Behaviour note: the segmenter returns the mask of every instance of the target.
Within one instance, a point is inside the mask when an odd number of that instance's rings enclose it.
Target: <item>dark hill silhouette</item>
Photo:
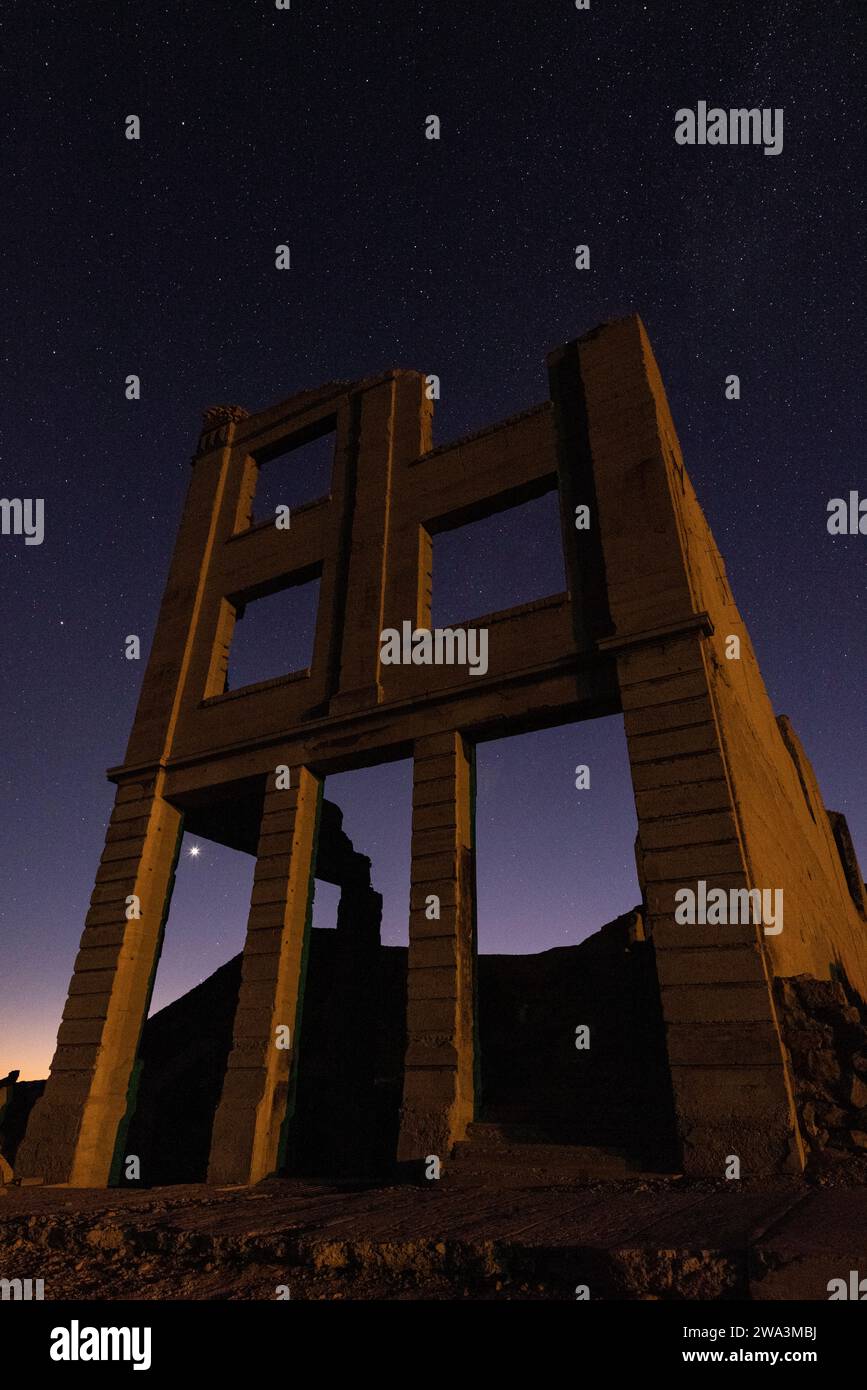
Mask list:
[[[481,955],[478,968],[480,1081],[477,1118],[532,1128],[534,1135],[550,1141],[621,1148],[646,1164],[666,1164],[672,1121],[662,1031],[650,944],[641,939],[640,918],[634,912],[616,920],[580,944],[529,955]],[[342,946],[336,930],[312,930],[300,1039],[297,1089],[287,1157],[288,1171],[324,1177],[388,1174],[395,1153],[405,1047],[406,948],[376,947],[366,980],[349,983],[338,956]],[[240,980],[241,956],[236,956],[198,986],[150,1018],[143,1033],[136,1110],[123,1148],[142,1157],[142,1178],[150,1184],[204,1179],[211,1129],[231,1043],[232,1024]],[[590,1026],[590,1050],[575,1049],[575,1031],[582,1023]],[[374,1049],[358,1046],[370,1030],[376,1035]],[[359,1074],[358,1060],[371,1057],[367,1071]]]
[[[640,915],[636,910],[612,922],[581,943],[529,955],[480,955],[478,961],[479,1040],[476,1131],[497,1127],[535,1143],[594,1146],[623,1151],[641,1166],[665,1168],[671,1161],[673,1120],[652,947],[644,938]],[[311,931],[298,1054],[297,1084],[287,1149],[286,1172],[319,1178],[358,1177],[380,1180],[393,1176],[404,1066],[407,949],[370,943],[349,953],[345,932],[317,929]],[[238,954],[193,989],[149,1018],[144,1028],[136,1076],[134,1111],[119,1152],[140,1157],[142,1182],[148,1186],[205,1180],[214,1117],[231,1046],[242,959]],[[31,1108],[45,1082],[10,1083],[0,1137],[0,1153],[12,1164]],[[580,1024],[590,1026],[590,1050],[576,1050],[575,1033]],[[122,1163],[115,1177],[124,1184]]]

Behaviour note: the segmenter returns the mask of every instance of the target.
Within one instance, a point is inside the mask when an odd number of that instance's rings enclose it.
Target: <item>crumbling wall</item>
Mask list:
[[[17,1151],[25,1132],[30,1113],[44,1090],[45,1081],[18,1081],[19,1073],[16,1069],[0,1080],[0,1183],[11,1181]]]
[[[823,1168],[858,1155],[867,1164],[867,1008],[838,981],[818,981],[804,974],[793,978],[776,981],[777,1009],[794,1076],[795,1099],[802,1132],[813,1164]]]

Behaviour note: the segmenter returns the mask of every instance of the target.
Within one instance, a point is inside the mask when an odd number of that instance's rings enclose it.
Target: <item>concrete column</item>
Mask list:
[[[331,1070],[326,1090],[334,1135],[340,1152],[334,1155],[346,1173],[364,1173],[378,1144],[376,1092],[377,1032],[382,1011],[379,986],[382,897],[369,883],[369,859],[357,853],[348,866],[349,872],[342,885],[337,916],[338,956],[334,966],[333,995],[338,1005],[329,1033]]]
[[[745,839],[708,667],[707,641],[714,629],[704,608],[697,571],[702,547],[687,545],[688,526],[699,528],[699,512],[687,488],[682,461],[655,362],[640,320],[633,318],[603,327],[552,356],[552,384],[562,416],[580,413],[580,436],[592,467],[592,521],[604,559],[611,632],[597,641],[597,649],[616,658],[638,819],[640,856],[646,887],[648,925],[654,941],[683,1166],[687,1172],[723,1176],[728,1155],[738,1155],[743,1175],[801,1166],[803,1161],[786,1062],[758,926],[680,926],[674,921],[676,891],[706,881],[708,888],[741,889],[760,885]],[[576,532],[571,544],[582,548],[589,533]]]
[[[729,1154],[739,1156],[743,1175],[802,1166],[803,1155],[793,1120],[793,1103],[760,936],[761,927],[751,923],[728,925],[678,925],[674,919],[676,890],[704,880],[709,888],[744,889],[751,886],[706,673],[702,636],[695,631],[623,649],[617,658],[626,733],[636,802],[648,924],[654,943],[683,1166],[690,1173],[722,1175]]]
[[[410,924],[408,963],[407,1047],[398,1157],[401,1161],[419,1160],[431,1153],[445,1159],[453,1143],[463,1138],[474,1111],[474,984],[475,969],[474,752],[457,732],[422,738],[415,743]],[[428,915],[438,909],[439,918]]]
[[[399,371],[360,392],[357,466],[340,663],[340,686],[329,702],[332,714],[363,709],[381,699],[379,635],[385,623],[386,585],[394,588],[392,530],[392,509],[398,471],[430,445],[430,407],[423,397],[423,380],[418,373]],[[401,618],[416,619],[417,546],[409,556],[411,599]]]
[[[119,786],[70,987],[48,1084],[32,1115],[16,1163],[16,1174],[79,1186],[108,1185],[119,1138],[123,1133],[141,1033],[149,1005],[182,832],[182,815],[161,798],[163,773],[153,778]],[[133,894],[139,900],[141,917],[127,918]]]
[[[265,796],[232,1048],[212,1137],[208,1181],[214,1183],[254,1183],[280,1168],[291,1105],[309,931],[322,781],[304,766],[291,768],[289,789],[275,790],[273,774]],[[279,1026],[289,1028],[290,1048],[277,1047]]]
[[[199,702],[204,693],[204,678],[194,659],[200,642],[204,640],[209,654],[201,663],[207,669],[213,634],[201,632],[203,602],[207,594],[215,556],[221,542],[231,533],[240,483],[241,465],[230,468],[236,426],[246,412],[238,406],[216,407],[206,413],[205,428],[193,466],[175,547],[124,762],[130,767],[157,765],[170,755],[182,709],[187,701]]]

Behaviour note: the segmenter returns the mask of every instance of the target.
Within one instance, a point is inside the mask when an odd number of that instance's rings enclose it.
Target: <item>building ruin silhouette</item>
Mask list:
[[[232,405],[207,412],[127,753],[109,775],[118,787],[46,1090],[31,1116],[15,1173],[88,1187],[112,1181],[134,1103],[136,1066],[183,828],[257,855],[232,1045],[210,1142],[209,1181],[250,1184],[280,1169],[285,1155],[325,776],[411,754],[414,765],[406,1049],[397,1159],[411,1165],[463,1142],[475,1113],[474,747],[478,741],[593,717],[623,713],[637,812],[643,931],[653,950],[673,1102],[678,1164],[688,1173],[722,1175],[727,1155],[738,1154],[744,1174],[798,1169],[804,1162],[792,1067],[777,1015],[773,980],[798,975],[840,979],[867,995],[864,888],[842,816],[826,812],[812,769],[787,719],[776,719],[717,549],[689,482],[656,363],[637,316],[603,325],[549,354],[550,400],[455,443],[432,448],[432,406],[423,373],[400,370],[302,393],[254,415]],[[500,613],[467,616],[467,624],[489,629],[489,668],[482,677],[456,666],[382,665],[379,634],[386,628],[430,627],[432,536],[557,489],[568,590]],[[313,655],[308,669],[234,690],[225,689],[234,623],[256,599],[315,578],[321,582]],[[279,455],[333,431],[335,446],[329,494],[292,512],[289,530],[251,520],[258,473]],[[674,916],[676,890],[702,882],[725,889],[775,888],[785,892],[785,929],[771,936],[758,924],[680,926]],[[362,935],[378,912],[368,874],[349,882],[342,930]],[[288,1028],[293,1047],[275,1046],[277,1029]],[[574,525],[579,507],[590,509],[587,530]],[[141,917],[125,920],[132,896],[141,903]]]

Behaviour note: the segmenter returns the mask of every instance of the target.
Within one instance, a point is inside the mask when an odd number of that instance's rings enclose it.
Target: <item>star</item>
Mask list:
[[[192,845],[188,852],[190,858],[195,858],[200,856],[201,850],[198,845]]]

